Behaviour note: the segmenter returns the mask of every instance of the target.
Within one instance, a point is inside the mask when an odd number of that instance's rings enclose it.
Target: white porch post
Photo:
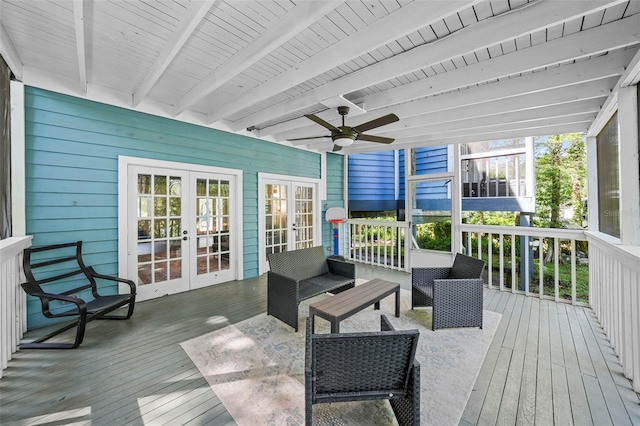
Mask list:
[[[588,204],[587,208],[588,222],[588,229],[591,231],[599,231],[598,195],[597,156],[597,140],[596,136],[588,136],[586,141],[587,157],[587,170]]]
[[[638,86],[629,86],[620,89],[618,94],[619,116],[619,133],[620,141],[619,145],[620,199],[620,240],[623,245],[640,246],[640,186],[638,126]]]

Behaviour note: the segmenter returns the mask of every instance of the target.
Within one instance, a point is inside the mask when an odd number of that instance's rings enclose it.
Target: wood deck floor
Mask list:
[[[89,324],[84,342],[79,349],[68,351],[21,351],[15,354],[0,382],[0,425],[224,425],[236,424],[178,343],[266,311],[266,278],[260,277],[239,282],[229,283],[139,303],[132,319],[125,321],[95,321]],[[485,289],[485,309],[502,313],[502,318],[461,421],[461,425],[526,424],[624,425],[640,423],[640,400],[622,374],[616,358],[590,309]],[[403,288],[409,289],[409,274],[358,266],[358,276],[364,278],[383,278],[400,282]]]

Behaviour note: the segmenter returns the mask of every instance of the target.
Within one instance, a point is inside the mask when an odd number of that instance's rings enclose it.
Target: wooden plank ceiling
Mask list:
[[[560,0],[359,0],[339,1],[281,0],[115,1],[93,0],[0,0],[0,52],[18,79],[30,85],[319,151],[332,150],[331,138],[288,141],[296,138],[325,135],[330,132],[302,115],[312,113],[335,126],[342,124],[336,106],[346,104],[353,106],[345,121],[353,126],[393,112],[401,120],[366,132],[396,139],[392,145],[358,141],[340,152],[350,153],[587,130],[621,85],[636,84],[639,76],[640,0],[622,1]]]

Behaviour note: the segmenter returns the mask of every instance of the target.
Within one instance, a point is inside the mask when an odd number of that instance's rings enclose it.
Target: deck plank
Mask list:
[[[516,423],[521,385],[523,374],[525,354],[529,323],[531,307],[531,298],[520,298],[523,302],[522,306],[515,312],[519,312],[519,318],[512,319],[512,324],[516,324],[516,332],[514,340],[512,356],[499,410],[497,424],[502,425],[512,425]]]
[[[577,350],[575,346],[575,339],[571,332],[570,320],[567,311],[573,309],[572,305],[557,304],[559,321],[562,341],[566,375],[573,420],[575,424],[587,426],[593,424],[582,377],[578,360]]]
[[[528,330],[522,372],[522,376],[519,394],[517,417],[517,423],[521,425],[535,425],[536,391],[536,378],[538,358],[539,325],[540,299],[531,297],[531,303]]]
[[[550,305],[553,303],[548,300],[540,300],[538,344],[538,359],[536,385],[535,422],[540,425],[553,424],[553,401],[552,394],[553,390],[552,379],[551,344],[550,335],[549,317]]]

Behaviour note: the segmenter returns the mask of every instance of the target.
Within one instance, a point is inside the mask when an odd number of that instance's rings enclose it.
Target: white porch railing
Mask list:
[[[377,221],[354,219],[350,219],[340,228],[340,253],[348,259],[363,263],[397,270],[408,271],[408,264],[405,260],[404,254],[409,252],[410,238],[405,237],[410,234],[407,222]]]
[[[578,242],[587,240],[584,230],[575,230],[544,228],[494,226],[461,224],[462,242],[468,254],[486,260],[488,273],[487,281],[488,287],[529,295],[536,295],[542,298],[550,298],[558,302],[567,302],[586,305],[588,301],[588,260],[581,257],[576,247]],[[553,255],[548,259],[549,251]],[[582,273],[578,276],[578,267]],[[562,273],[567,270],[571,272]]]
[[[0,379],[9,360],[16,351],[24,332],[26,331],[26,293],[19,287],[24,277],[22,267],[22,256],[23,250],[31,245],[31,237],[14,237],[0,240],[0,343]]]
[[[640,247],[627,247],[613,244],[595,235],[588,233],[590,260],[590,304],[621,363],[625,376],[632,380],[634,392],[640,392]]]

